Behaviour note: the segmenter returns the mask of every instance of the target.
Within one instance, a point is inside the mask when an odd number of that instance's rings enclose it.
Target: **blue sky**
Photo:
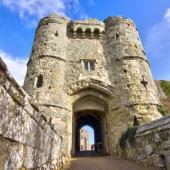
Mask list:
[[[53,12],[57,12],[58,14],[65,15],[72,19],[97,18],[100,20],[104,20],[109,16],[118,16],[116,15],[132,18],[135,22],[140,33],[141,38],[149,59],[155,79],[165,79],[170,80],[170,68],[169,70],[170,62],[170,1],[168,0],[109,0],[105,1],[101,0],[0,0],[0,54],[7,64],[11,72],[20,84],[22,84],[26,69],[26,63],[28,59],[32,45],[35,29],[39,19]]]

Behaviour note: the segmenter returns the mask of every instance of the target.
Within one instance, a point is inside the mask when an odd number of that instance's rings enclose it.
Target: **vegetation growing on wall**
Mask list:
[[[164,92],[169,98],[170,96],[170,82],[169,81],[165,81],[163,79],[160,83],[160,85]]]
[[[162,116],[166,116],[167,114],[167,110],[165,106],[163,105],[159,106],[158,105],[158,110],[161,114]]]
[[[122,150],[126,148],[126,142],[128,141],[130,145],[133,145],[135,141],[135,136],[137,129],[136,125],[135,127],[128,128],[122,135],[119,140],[119,144]]]

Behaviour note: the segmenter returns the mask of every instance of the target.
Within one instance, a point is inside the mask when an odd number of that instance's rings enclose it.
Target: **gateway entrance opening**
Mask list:
[[[108,128],[106,116],[107,112],[107,107],[106,103],[102,100],[93,96],[86,96],[82,98],[81,98],[74,103],[73,108],[74,113],[73,114],[73,129],[72,134],[73,132],[72,141],[72,155],[74,155],[84,150],[83,145],[81,148],[81,129],[86,125],[90,126],[94,131],[94,143],[91,149],[94,152],[104,154],[108,154],[109,152],[108,133]]]

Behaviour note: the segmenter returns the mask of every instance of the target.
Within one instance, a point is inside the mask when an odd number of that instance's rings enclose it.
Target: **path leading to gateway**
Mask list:
[[[129,161],[125,160],[115,159],[113,157],[107,156],[103,156],[105,157],[99,156],[101,157],[85,157],[73,158],[70,165],[66,168],[63,170],[157,170],[159,169],[149,167],[145,167],[136,163]]]

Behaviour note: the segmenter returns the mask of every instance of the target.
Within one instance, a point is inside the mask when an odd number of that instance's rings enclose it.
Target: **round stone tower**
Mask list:
[[[30,59],[27,64],[28,68],[27,73],[24,84],[24,87],[30,95],[38,100],[40,104],[45,105],[55,105],[56,101],[58,102],[62,102],[61,95],[59,100],[57,96],[62,94],[65,72],[65,66],[66,58],[65,51],[67,42],[66,31],[67,19],[53,14],[41,20],[38,26],[36,31],[34,43]]]
[[[158,98],[157,91],[151,72],[149,63],[147,59],[135,25],[130,19],[126,19],[121,17],[110,17],[105,20],[106,31],[105,44],[104,42],[105,55],[107,63],[107,67],[110,74],[110,78],[111,84],[113,84],[115,88],[113,101],[111,103],[111,121],[112,127],[111,127],[113,135],[110,136],[120,136],[115,134],[121,132],[119,131],[124,131],[127,127],[132,125],[136,122],[140,124],[146,123],[151,121],[162,116],[158,113],[157,107],[160,103]]]
[[[55,14],[53,14],[41,20],[38,26],[35,34],[35,38],[30,59],[27,64],[28,68],[24,84],[24,88],[32,98],[38,101],[39,103],[40,110],[44,112],[49,122],[53,124],[55,129],[57,129],[57,133],[63,137],[68,137],[67,131],[67,127],[68,115],[69,112],[67,99],[66,94],[64,87],[65,76],[66,66],[66,52],[65,54],[67,43],[67,38],[66,34],[67,22],[68,22],[67,18],[58,16]]]

